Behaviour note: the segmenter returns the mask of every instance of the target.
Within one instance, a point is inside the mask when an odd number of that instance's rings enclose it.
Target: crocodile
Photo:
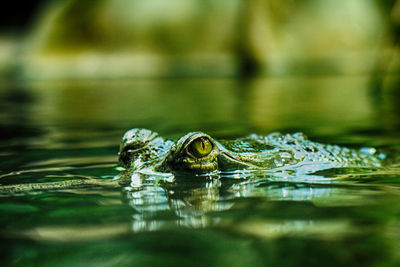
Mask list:
[[[199,174],[214,172],[226,172],[247,169],[261,169],[268,170],[287,167],[313,166],[313,171],[318,171],[329,168],[350,167],[380,167],[385,155],[377,152],[375,148],[363,148],[359,150],[310,141],[304,134],[300,133],[282,135],[276,132],[265,136],[252,134],[247,137],[230,141],[217,141],[209,135],[202,132],[191,132],[183,136],[175,143],[170,140],[166,140],[154,132],[146,129],[132,129],[124,134],[120,147],[119,158],[120,165],[131,171],[150,167],[159,172],[173,172],[180,171]]]
[[[0,186],[0,192],[21,192],[33,190],[48,190],[90,185],[111,186],[129,186],[134,180],[146,175],[173,177],[177,174],[185,174],[180,176],[210,177],[228,175],[232,175],[236,178],[245,178],[248,171],[283,171],[287,177],[299,175],[309,175],[323,170],[335,168],[354,167],[377,168],[382,166],[385,155],[377,152],[374,148],[353,149],[310,141],[303,133],[288,134],[272,133],[266,136],[252,134],[246,137],[229,141],[218,141],[206,133],[200,132],[191,132],[183,136],[175,142],[160,136],[155,132],[147,129],[135,128],[126,132],[123,136],[120,146],[118,159],[121,172],[117,179],[105,181],[100,179],[74,179],[69,181]]]

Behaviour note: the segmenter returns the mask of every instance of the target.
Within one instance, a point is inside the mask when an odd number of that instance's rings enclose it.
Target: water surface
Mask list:
[[[267,264],[278,265],[396,265],[400,264],[400,173],[398,157],[400,149],[398,80],[389,77],[381,88],[372,88],[367,77],[349,76],[327,76],[323,77],[292,77],[249,80],[215,79],[174,79],[119,81],[85,81],[18,83],[3,84],[0,89],[0,181],[2,185],[59,181],[78,178],[113,179],[117,174],[117,157],[119,142],[124,132],[132,127],[149,128],[168,138],[175,140],[189,131],[201,130],[218,139],[233,139],[253,133],[265,135],[277,130],[283,133],[303,132],[312,140],[354,148],[373,147],[388,156],[383,168],[343,169],[326,170],[311,177],[282,176],[274,179],[265,174],[244,173],[222,179],[199,180],[180,177],[180,182],[163,183],[150,179],[144,181],[135,190],[90,186],[73,189],[27,192],[13,195],[5,194],[0,197],[0,216],[2,263],[10,265],[100,265],[107,266],[126,265],[263,266]]]

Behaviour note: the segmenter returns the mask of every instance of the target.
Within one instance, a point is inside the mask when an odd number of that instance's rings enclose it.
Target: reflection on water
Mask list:
[[[154,183],[154,179],[138,188],[125,192],[129,204],[134,210],[132,229],[135,232],[160,230],[173,226],[182,226],[192,228],[214,227],[227,224],[226,218],[220,216],[221,212],[234,209],[239,200],[259,198],[269,201],[291,201],[310,202],[317,206],[338,207],[353,207],[375,203],[374,197],[383,195],[387,189],[383,186],[360,186],[353,182],[338,180],[334,178],[330,179],[324,176],[329,176],[326,171],[323,176],[314,175],[289,176],[276,171],[272,174],[267,172],[253,172],[246,177],[241,175],[241,179],[232,180],[232,174],[218,178],[205,179],[200,177],[194,177],[192,181],[179,180],[172,182]],[[363,169],[364,175],[373,177],[376,171]],[[390,176],[391,172],[380,171],[380,177]],[[336,169],[329,170],[333,176]],[[296,224],[296,229],[300,229],[300,224]],[[285,229],[290,228],[291,223]]]
[[[398,124],[394,81],[390,81],[391,86],[382,89],[383,108],[367,93],[367,79],[360,77],[323,77],[310,79],[300,78],[240,81],[228,80],[169,80],[121,82],[63,83],[38,83],[3,87],[0,91],[0,128],[3,132],[0,142],[0,181],[1,185],[62,181],[78,178],[110,182],[120,173],[116,168],[118,147],[121,137],[126,130],[133,127],[149,128],[168,138],[175,139],[189,131],[202,130],[219,139],[233,139],[253,133],[266,135],[274,131],[290,132],[303,131],[312,140],[354,148],[373,147],[387,155],[384,165],[364,168],[343,167],[314,169],[312,164],[257,171],[236,171],[208,177],[157,177],[149,172],[133,179],[129,188],[95,185],[59,190],[38,191],[13,195],[2,195],[0,199],[1,250],[7,253],[1,261],[9,265],[71,265],[75,263],[109,265],[239,265],[316,265],[322,262],[329,265],[376,264],[395,265],[400,263],[399,245],[400,235],[399,210],[400,184]]]

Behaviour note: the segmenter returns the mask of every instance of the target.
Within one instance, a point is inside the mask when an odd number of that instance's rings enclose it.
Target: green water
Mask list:
[[[399,81],[389,77],[380,88],[370,86],[368,77],[340,76],[310,78],[297,77],[250,80],[208,79],[189,79],[167,80],[42,82],[3,84],[0,89],[0,181],[2,185],[59,181],[77,178],[113,179],[119,173],[116,169],[119,142],[124,132],[132,127],[149,128],[168,138],[175,139],[190,131],[201,130],[218,139],[232,139],[254,133],[265,135],[274,131],[286,133],[303,132],[312,140],[355,148],[374,147],[386,154],[388,159],[384,168],[330,170],[319,173],[315,179],[270,179],[260,176],[239,180],[184,181],[180,183],[160,184],[149,180],[136,190],[128,192],[122,188],[88,187],[51,191],[39,191],[0,196],[0,247],[2,265],[21,266],[176,266],[180,265],[199,266],[321,266],[356,265],[389,266],[400,265],[400,170],[398,158],[400,151],[400,107]]]

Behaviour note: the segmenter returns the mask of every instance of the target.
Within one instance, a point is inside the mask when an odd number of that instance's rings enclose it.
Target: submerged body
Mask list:
[[[219,142],[203,132],[191,132],[182,137],[176,142],[162,138],[155,132],[145,129],[135,129],[128,130],[123,136],[119,153],[119,164],[124,168],[117,180],[105,181],[97,179],[77,179],[69,181],[46,183],[1,186],[0,191],[5,192],[17,192],[34,190],[58,189],[76,186],[91,185],[119,186],[129,185],[134,177],[136,178],[142,174],[161,175],[167,173],[176,173],[180,172],[197,175],[210,174],[222,175],[226,173],[245,170],[263,170],[272,171],[285,170],[297,175],[310,174],[327,169],[347,167],[381,167],[384,154],[377,154],[374,148],[367,148],[359,150],[351,149],[334,145],[328,145],[310,141],[301,133],[282,135],[277,133],[273,133],[267,136],[261,136],[253,134],[248,137],[231,141]]]

